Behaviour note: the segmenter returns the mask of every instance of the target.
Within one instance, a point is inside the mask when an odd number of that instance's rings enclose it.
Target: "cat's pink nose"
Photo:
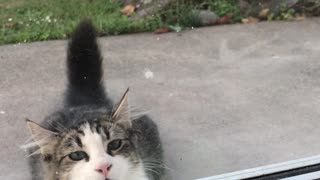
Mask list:
[[[107,177],[108,173],[110,170],[112,166],[111,164],[107,163],[103,163],[99,165],[98,165],[95,170],[100,173],[104,175],[104,177]]]

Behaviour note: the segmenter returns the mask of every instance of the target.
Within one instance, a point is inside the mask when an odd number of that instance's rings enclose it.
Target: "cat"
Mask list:
[[[67,58],[67,71],[68,83],[64,99],[64,106],[58,111],[46,117],[41,124],[35,122],[27,119],[27,125],[31,133],[32,141],[25,146],[30,154],[29,163],[33,180],[158,180],[163,179],[165,174],[162,147],[157,126],[147,115],[142,115],[137,118],[133,118],[130,114],[130,110],[128,102],[128,89],[118,103],[114,105],[105,92],[102,80],[103,71],[102,68],[102,57],[97,42],[97,33],[90,20],[82,20],[72,34],[68,45]]]

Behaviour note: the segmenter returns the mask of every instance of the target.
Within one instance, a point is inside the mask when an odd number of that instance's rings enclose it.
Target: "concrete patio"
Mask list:
[[[244,25],[232,25],[201,28],[183,32],[158,35],[147,33],[100,38],[100,42],[105,59],[104,66],[107,91],[113,99],[118,99],[127,87],[131,87],[130,98],[131,104],[148,113],[159,125],[166,154],[166,164],[168,168],[168,180],[188,180],[312,156],[320,154],[320,79],[320,18],[291,22],[273,22]],[[48,114],[57,109],[62,102],[62,95],[65,88],[65,57],[66,41],[49,41],[32,43],[0,46],[0,179],[7,180],[30,179],[25,154],[19,147],[29,136],[24,119],[28,118],[39,122]]]

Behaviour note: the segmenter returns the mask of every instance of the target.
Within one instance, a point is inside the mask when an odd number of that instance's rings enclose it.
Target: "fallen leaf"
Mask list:
[[[170,32],[170,29],[168,28],[161,28],[157,29],[153,32],[156,34],[161,34]]]
[[[266,19],[270,11],[270,9],[268,8],[264,8],[266,9],[262,9],[259,14],[258,17],[262,19]]]
[[[226,24],[229,23],[233,16],[233,14],[231,13],[229,13],[219,18],[215,24],[218,25]]]
[[[259,22],[259,19],[254,17],[248,16],[250,17],[244,18],[242,19],[242,23],[248,24],[249,23],[255,23]]]
[[[131,5],[128,5],[124,7],[121,11],[121,13],[125,15],[129,15],[133,13],[135,10],[135,6]]]

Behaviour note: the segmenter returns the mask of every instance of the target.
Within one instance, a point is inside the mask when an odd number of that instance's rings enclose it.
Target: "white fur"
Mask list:
[[[73,168],[70,176],[70,180],[105,180],[104,176],[100,173],[95,170],[99,163],[106,162],[112,164],[112,166],[108,174],[108,179],[113,180],[148,180],[148,179],[144,171],[142,166],[133,167],[127,159],[121,156],[117,155],[113,157],[106,153],[106,147],[107,145],[103,143],[101,136],[97,133],[93,133],[90,129],[89,125],[86,125],[82,128],[85,135],[80,137],[84,148],[83,149],[89,156],[89,161],[87,162],[84,160],[79,161]]]

